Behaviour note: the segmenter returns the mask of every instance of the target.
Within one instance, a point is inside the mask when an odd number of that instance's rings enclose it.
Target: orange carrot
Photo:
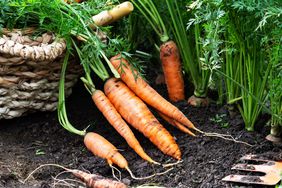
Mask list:
[[[176,102],[183,100],[185,100],[184,87],[184,82],[183,78],[182,69],[179,52],[177,46],[174,41],[170,41],[163,43],[160,47],[160,57],[164,74],[166,84],[168,92],[169,98],[171,101]]]
[[[119,55],[118,55],[111,58],[111,62],[112,64],[119,73],[121,76],[121,78],[128,87],[139,97],[145,102],[159,111],[169,117],[194,130],[199,131],[193,124],[180,110],[165,99],[158,93],[145,81],[139,76],[137,71],[132,72],[130,66],[126,60]]]
[[[121,81],[115,78],[111,78],[105,83],[104,88],[105,93],[108,97],[111,102],[124,119],[135,128],[141,132],[164,153],[169,155],[179,160],[181,159],[181,153],[177,144],[174,139],[166,129],[160,124],[140,98],[139,98]]]
[[[84,143],[88,150],[92,152],[93,154],[98,156],[102,158],[107,160],[108,163],[111,167],[114,163],[115,164],[121,168],[126,169],[128,169],[128,163],[126,159],[118,152],[117,148],[108,141],[103,137],[96,133],[90,132],[84,136]]]
[[[92,95],[92,98],[98,109],[102,112],[104,116],[109,122],[117,131],[127,142],[132,149],[141,157],[151,163],[159,164],[146,154],[138,141],[134,135],[130,128],[122,118],[115,108],[109,100],[101,90],[95,90]]]
[[[197,136],[187,128],[180,123],[174,120],[169,117],[168,117],[162,113],[160,112],[157,113],[166,121],[170,124],[177,128],[183,132],[188,134],[192,136]]]
[[[127,187],[124,183],[120,182],[95,174],[91,174],[84,172],[80,170],[74,169],[65,169],[70,172],[75,176],[80,179],[85,183],[86,183],[86,186],[90,188],[127,188]]]

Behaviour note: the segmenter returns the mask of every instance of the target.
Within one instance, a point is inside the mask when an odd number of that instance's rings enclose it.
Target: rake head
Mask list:
[[[258,159],[256,155],[246,155],[239,159],[242,161],[249,161],[262,162],[263,164],[256,165],[252,164],[246,164],[240,163],[242,164],[237,164],[230,169],[233,169],[242,171],[255,172],[260,172],[266,174],[261,176],[243,175],[228,175],[221,180],[225,181],[243,183],[249,184],[268,185],[275,185],[281,180],[282,172],[282,162],[271,161],[271,160]]]

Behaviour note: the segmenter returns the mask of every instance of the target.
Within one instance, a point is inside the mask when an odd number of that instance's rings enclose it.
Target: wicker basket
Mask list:
[[[51,33],[46,33],[35,38],[31,38],[34,29],[18,30],[9,31],[4,29],[0,38],[0,119],[9,119],[20,116],[33,111],[51,111],[56,110],[58,98],[58,88],[62,63],[66,46],[64,40],[55,40],[55,36]],[[67,96],[71,94],[72,86],[76,83],[77,79],[81,73],[81,69],[78,63],[70,63],[69,64],[66,76],[65,87]]]

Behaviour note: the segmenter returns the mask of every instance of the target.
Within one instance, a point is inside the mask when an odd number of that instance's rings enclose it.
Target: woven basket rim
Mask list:
[[[65,40],[61,38],[55,39],[49,44],[41,43],[40,45],[36,46],[31,46],[27,44],[22,44],[18,42],[16,42],[7,37],[0,36],[0,56],[2,52],[2,54],[6,54],[15,57],[20,57],[24,59],[29,59],[37,61],[53,60],[63,54],[66,49],[66,44]],[[12,33],[15,33],[20,35],[23,36],[27,35],[28,36],[34,32],[35,30],[34,28],[30,27],[31,28],[15,29],[10,30],[6,28],[1,29],[1,33],[5,36]],[[50,33],[46,32],[44,33],[48,34]]]

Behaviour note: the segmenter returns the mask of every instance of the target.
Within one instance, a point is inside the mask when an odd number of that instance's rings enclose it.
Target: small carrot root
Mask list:
[[[104,116],[108,121],[117,131],[126,141],[131,148],[141,157],[145,160],[151,163],[158,165],[160,165],[161,164],[157,162],[151,158],[151,157],[146,154],[139,142],[130,128],[127,124],[122,118],[113,105],[104,93],[100,90],[95,90],[92,94],[92,98],[94,102],[98,109],[102,112]]]
[[[161,165],[165,168],[166,168],[174,166],[179,164],[183,162],[183,160],[179,160],[173,163],[167,163]]]
[[[80,170],[76,169],[70,169],[60,165],[56,164],[43,164],[45,165],[41,165],[31,172],[28,176],[23,182],[24,183],[37,171],[42,168],[47,166],[51,166],[58,167],[63,169],[67,172],[71,173],[82,181],[88,186],[86,187],[95,188],[127,188],[127,187],[124,183],[107,178],[104,177],[96,174],[90,174]]]
[[[254,146],[246,142],[237,140],[231,135],[225,134],[215,133],[205,132],[201,131],[203,135],[204,136],[211,137],[215,137],[230,141],[237,143],[245,144],[245,145],[249,146],[253,147],[251,146]]]
[[[158,111],[158,114],[166,121],[170,124],[177,128],[181,131],[191,136],[196,136],[195,134],[186,127],[184,126],[180,123],[168,117],[162,113]]]
[[[128,170],[127,168],[127,170],[129,173],[131,177],[132,178],[136,180],[141,180],[153,178],[153,177],[163,175],[171,171],[172,170],[174,169],[172,168],[170,168],[164,171],[165,172],[155,173],[149,176],[143,177],[136,177],[129,168]]]

